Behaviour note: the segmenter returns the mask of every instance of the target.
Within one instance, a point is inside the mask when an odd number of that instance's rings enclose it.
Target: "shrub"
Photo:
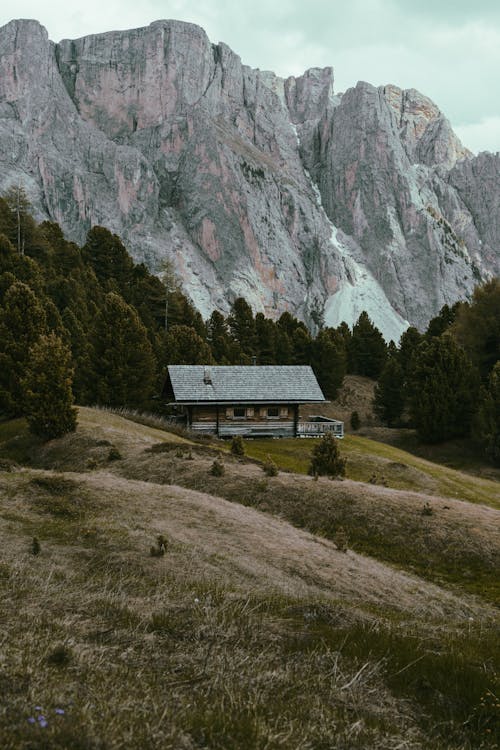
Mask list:
[[[165,537],[161,534],[157,536],[156,543],[150,547],[150,555],[153,557],[163,557],[167,549],[167,541]]]
[[[47,476],[38,476],[31,479],[30,483],[32,486],[42,490],[52,495],[66,496],[66,495],[74,493],[78,487],[77,483],[73,480],[63,476],[53,475]]]
[[[41,547],[39,542],[37,538],[35,537],[34,536],[31,545],[31,553],[36,556],[37,555],[41,552]]]
[[[159,443],[156,443],[145,449],[145,452],[150,452],[154,454],[160,453],[164,453],[169,452],[173,450],[182,451],[183,454],[183,449],[179,447],[179,443],[167,442],[163,442]]]
[[[225,473],[225,467],[223,463],[220,459],[215,459],[211,466],[210,473],[212,476],[219,477],[223,476]]]
[[[122,456],[120,452],[116,447],[112,447],[109,451],[108,456],[108,461],[112,461],[121,460]]]
[[[361,424],[359,414],[356,410],[351,413],[350,423],[351,427],[354,431],[356,431],[360,428]]]
[[[50,665],[58,667],[64,667],[68,665],[72,660],[73,656],[71,649],[63,644],[59,644],[53,649],[47,657],[47,661]]]
[[[0,458],[0,471],[6,472],[10,472],[14,470],[16,468],[17,464],[13,461],[7,458]]]
[[[334,535],[333,540],[338,550],[342,552],[347,552],[348,548],[348,537],[346,532],[343,526],[339,526],[336,531]]]
[[[278,467],[272,458],[268,453],[267,460],[263,465],[263,470],[266,475],[270,477],[274,477],[278,475]]]
[[[313,449],[311,456],[311,462],[308,473],[313,476],[320,475],[324,475],[332,477],[345,475],[345,466],[346,460],[340,456],[337,439],[328,431]]]
[[[71,352],[67,345],[52,332],[46,336],[41,336],[38,342],[32,347],[22,383],[26,409],[26,414],[30,432],[46,440],[61,437],[67,433],[75,431],[77,411],[73,406],[72,382],[73,372],[71,361]]]
[[[231,451],[232,455],[239,456],[245,456],[245,448],[243,439],[241,435],[236,435],[232,437],[231,447]]]

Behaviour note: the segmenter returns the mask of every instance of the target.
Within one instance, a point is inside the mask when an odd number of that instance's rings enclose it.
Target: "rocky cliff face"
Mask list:
[[[203,30],[194,25],[162,20],[142,29],[91,36],[54,45],[36,21],[14,21],[0,30],[0,189],[21,181],[39,217],[57,220],[70,237],[81,243],[91,225],[102,224],[121,236],[135,257],[157,270],[163,257],[173,257],[187,292],[206,316],[215,306],[225,312],[234,297],[244,295],[254,308],[274,317],[287,310],[309,322],[323,312],[328,323],[353,322],[365,308],[388,337],[397,339],[408,322],[422,326],[445,303],[467,296],[481,275],[498,271],[500,179],[499,158],[485,153],[475,159],[464,149],[435,104],[417,92],[361,83],[341,96],[334,93],[332,69],[312,69],[299,78],[280,79],[271,73],[250,69],[224,44],[212,45]]]

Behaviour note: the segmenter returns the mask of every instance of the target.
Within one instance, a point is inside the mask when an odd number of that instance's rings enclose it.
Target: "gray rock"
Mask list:
[[[158,270],[164,257],[173,258],[185,289],[206,317],[215,307],[226,313],[233,298],[243,295],[255,309],[275,318],[286,309],[313,325],[313,319],[324,312],[328,323],[353,322],[364,307],[387,337],[397,338],[408,322],[421,326],[445,304],[470,295],[477,279],[498,271],[498,224],[499,180],[498,158],[487,154],[471,159],[436,106],[417,92],[361,83],[341,96],[334,93],[332,68],[314,69],[285,81],[270,73],[249,68],[224,44],[212,45],[201,27],[173,21],[158,21],[145,28],[95,35],[54,45],[37,21],[13,21],[0,29],[0,189],[20,181],[29,194],[37,217],[58,221],[69,238],[82,243],[89,228],[98,223],[119,234],[135,258]],[[487,174],[487,188],[480,178]]]

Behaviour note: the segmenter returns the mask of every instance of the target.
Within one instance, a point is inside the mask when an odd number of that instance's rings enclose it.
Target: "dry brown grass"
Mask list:
[[[333,539],[339,525],[343,525],[349,535],[351,547],[379,559],[415,571],[433,581],[456,583],[491,600],[498,596],[498,579],[496,572],[500,563],[500,511],[483,505],[473,504],[450,498],[399,490],[347,480],[334,482],[321,478],[317,481],[307,476],[280,473],[278,477],[265,479],[259,466],[229,457],[225,459],[225,476],[220,478],[210,476],[211,456],[197,447],[193,451],[194,461],[188,461],[172,452],[152,456],[149,452],[120,463],[116,470],[131,478],[166,484],[177,484],[191,489],[208,491],[212,494],[286,518],[295,525]],[[425,502],[433,509],[430,518],[422,514]]]
[[[91,410],[81,410],[78,433],[41,448],[35,462],[66,469],[75,461],[81,471],[26,468],[0,473],[0,571],[2,634],[0,641],[0,687],[4,698],[0,713],[0,734],[5,748],[216,748],[309,750],[313,748],[440,749],[479,747],[494,725],[480,706],[479,696],[490,678],[491,630],[496,614],[488,603],[458,590],[453,591],[352,549],[340,553],[327,535],[339,525],[341,513],[371,524],[372,536],[383,533],[412,549],[408,528],[422,529],[422,539],[445,555],[460,544],[465,558],[481,553],[485,567],[499,542],[496,510],[430,497],[433,516],[421,516],[422,496],[354,482],[336,482],[293,475],[264,476],[260,466],[227,455],[225,477],[210,476],[214,449],[192,446],[192,460],[181,446],[155,454],[150,447],[166,441],[165,433]],[[148,552],[158,533],[167,537],[167,554],[153,559]],[[46,731],[27,722],[40,705],[50,721]],[[100,441],[112,443],[124,458],[109,463],[98,451],[110,449]],[[40,539],[41,553],[35,557],[29,551],[33,535]],[[68,661],[57,666],[51,657],[58,648]],[[454,685],[466,686],[471,695],[454,697]],[[428,683],[427,694],[419,689],[422,679]],[[438,680],[451,674],[448,687]]]

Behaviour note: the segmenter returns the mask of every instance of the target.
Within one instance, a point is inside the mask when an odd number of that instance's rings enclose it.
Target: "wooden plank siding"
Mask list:
[[[218,407],[209,405],[195,406],[190,407],[190,426],[193,430],[217,434],[222,437],[231,435],[290,436],[295,436],[296,425],[294,405],[269,405],[218,405]],[[245,409],[245,416],[234,416],[235,410]],[[268,416],[268,409],[274,409],[278,411],[278,416]]]
[[[294,421],[269,421],[265,422],[245,422],[241,421],[229,422],[219,424],[219,437],[225,437],[235,435],[262,437],[294,437]],[[217,427],[216,422],[202,421],[204,422],[193,422],[190,428],[196,431],[213,434],[217,434]]]

